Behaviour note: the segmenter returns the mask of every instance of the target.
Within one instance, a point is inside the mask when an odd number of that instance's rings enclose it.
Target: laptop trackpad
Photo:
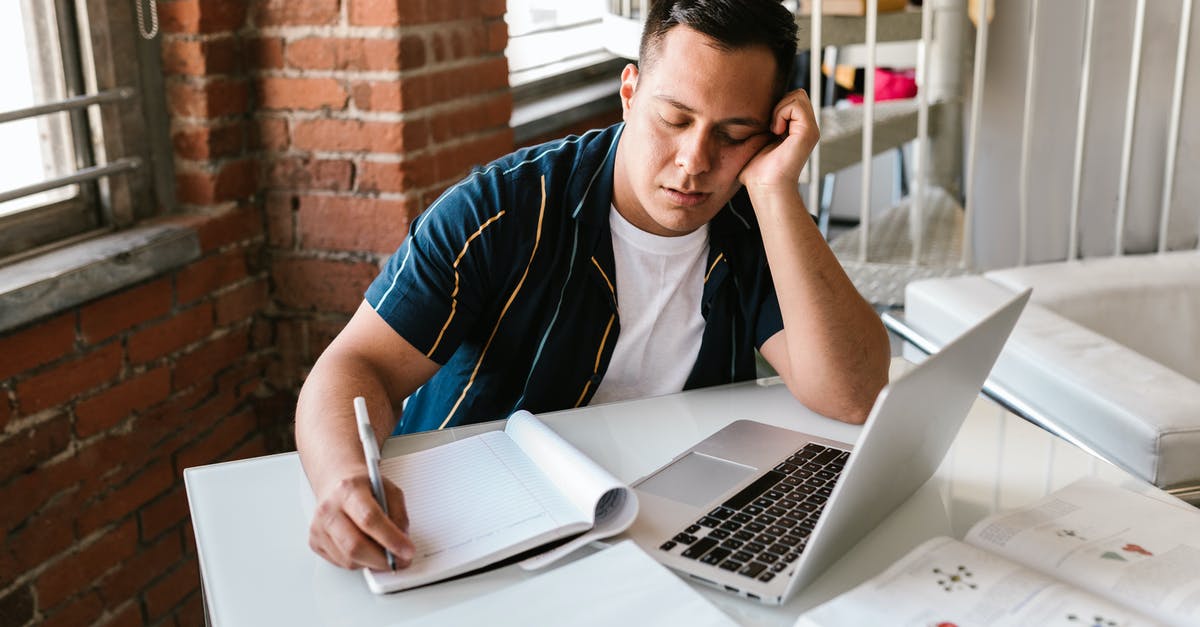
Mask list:
[[[691,452],[653,475],[638,485],[636,489],[696,507],[703,507],[740,482],[746,477],[755,473],[758,469],[694,452]]]

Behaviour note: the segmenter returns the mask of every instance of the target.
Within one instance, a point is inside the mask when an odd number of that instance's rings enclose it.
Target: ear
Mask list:
[[[622,106],[622,115],[623,119],[627,119],[631,108],[631,102],[636,90],[639,73],[637,66],[631,63],[626,65],[621,74],[621,85],[619,90]]]

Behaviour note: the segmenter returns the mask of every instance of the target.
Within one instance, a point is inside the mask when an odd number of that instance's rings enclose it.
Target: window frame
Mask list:
[[[54,0],[50,4],[29,3],[36,11],[53,11],[62,60],[66,100],[108,92],[118,95],[98,104],[71,107],[63,113],[48,113],[35,116],[68,115],[72,131],[70,141],[74,151],[74,174],[85,170],[86,180],[74,182],[79,191],[74,197],[0,216],[0,265],[7,265],[89,237],[133,226],[143,219],[175,210],[173,160],[170,145],[159,41],[140,38],[134,19],[132,3],[127,0]]]

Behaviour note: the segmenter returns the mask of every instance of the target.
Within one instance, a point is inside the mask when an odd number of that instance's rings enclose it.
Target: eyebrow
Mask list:
[[[747,126],[761,132],[767,129],[767,124],[760,120],[750,117],[734,117],[720,120],[717,123],[718,126]],[[697,114],[696,110],[689,106],[669,96],[655,94],[655,98],[675,108],[690,114]]]

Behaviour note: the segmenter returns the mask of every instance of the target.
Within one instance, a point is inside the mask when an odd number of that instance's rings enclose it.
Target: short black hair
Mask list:
[[[797,28],[794,17],[778,0],[652,0],[645,22],[639,49],[639,59],[643,71],[651,64],[658,45],[669,30],[679,25],[684,25],[714,40],[721,50],[735,50],[760,45],[768,47],[776,60],[775,90],[777,99],[782,96],[788,85],[797,48]]]

